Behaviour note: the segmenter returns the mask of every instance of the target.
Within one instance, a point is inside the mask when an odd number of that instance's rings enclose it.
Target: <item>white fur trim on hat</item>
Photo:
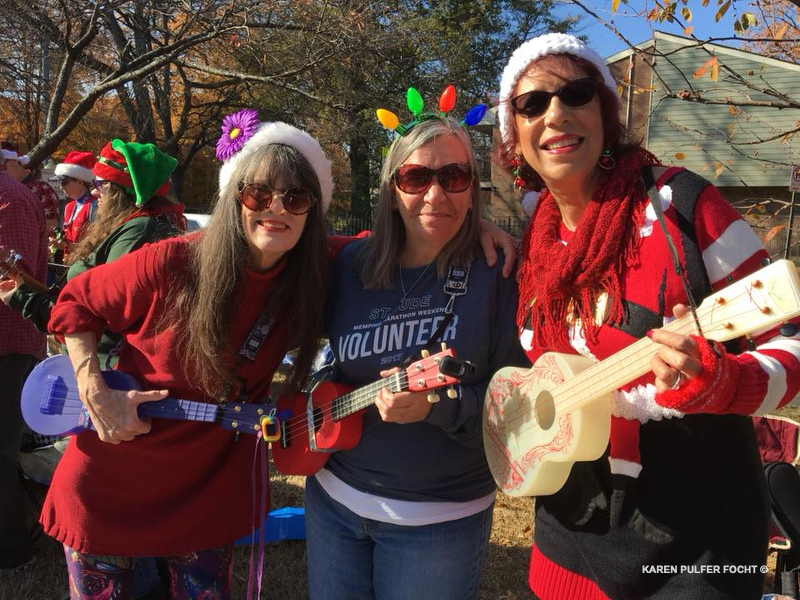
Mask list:
[[[527,216],[531,217],[533,214],[538,204],[540,197],[540,192],[533,191],[529,191],[524,194],[522,201],[523,210]]]
[[[602,57],[583,42],[572,35],[560,33],[548,33],[527,41],[514,51],[504,69],[501,80],[498,115],[500,130],[504,143],[508,143],[510,139],[510,133],[514,118],[510,101],[517,81],[533,61],[546,55],[567,54],[582,58],[590,62],[597,68],[603,79],[604,83],[614,94],[617,99],[617,85],[608,67]]]
[[[30,160],[27,155],[20,156],[16,151],[6,149],[2,149],[2,153],[4,160],[14,160],[19,161],[20,165],[24,166],[28,164]]]
[[[246,142],[242,148],[222,164],[219,175],[220,193],[229,185],[238,186],[238,182],[231,181],[232,175],[239,161],[253,153],[256,149],[269,144],[281,144],[293,147],[307,159],[314,170],[319,181],[321,191],[323,212],[327,211],[332,198],[333,188],[333,180],[330,161],[326,157],[317,140],[307,133],[291,125],[281,122],[267,122],[261,124],[255,134]]]
[[[54,169],[55,175],[62,177],[71,177],[89,183],[93,182],[95,178],[92,170],[72,163],[58,163]]]

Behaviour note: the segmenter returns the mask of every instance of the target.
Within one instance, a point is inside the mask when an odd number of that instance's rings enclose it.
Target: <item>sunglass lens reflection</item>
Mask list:
[[[425,192],[432,183],[434,175],[440,186],[446,191],[452,193],[462,192],[468,188],[471,182],[471,171],[467,165],[453,163],[435,170],[419,165],[402,165],[395,174],[395,183],[401,191],[412,194]]]
[[[588,104],[594,97],[598,83],[594,78],[582,78],[568,83],[558,90],[554,92],[539,90],[532,91],[521,95],[513,99],[512,103],[515,111],[525,117],[531,118],[543,114],[547,109],[553,96],[557,96],[564,104],[570,107],[579,107]]]
[[[250,184],[243,187],[240,193],[240,198],[243,204],[249,209],[255,212],[259,212],[267,209],[271,206],[275,196],[281,197],[283,206],[286,211],[297,215],[304,214],[309,210],[313,200],[311,195],[307,190],[291,189],[280,194],[265,186],[254,184]]]

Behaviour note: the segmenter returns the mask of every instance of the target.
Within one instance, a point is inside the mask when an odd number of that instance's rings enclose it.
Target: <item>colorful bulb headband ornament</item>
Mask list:
[[[413,87],[409,87],[406,96],[407,106],[413,116],[412,120],[406,124],[400,124],[398,116],[387,109],[381,108],[376,111],[378,120],[385,128],[396,132],[402,136],[412,129],[416,125],[429,119],[446,117],[454,108],[456,101],[456,92],[453,85],[448,85],[439,98],[439,107],[440,113],[423,112],[424,102],[419,92]],[[461,121],[461,126],[473,126],[480,122],[487,110],[487,105],[481,104],[470,109]]]

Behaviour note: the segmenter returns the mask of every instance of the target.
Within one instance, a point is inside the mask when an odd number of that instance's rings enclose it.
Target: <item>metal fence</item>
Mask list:
[[[337,235],[356,235],[363,231],[371,229],[371,218],[363,216],[355,216],[349,213],[342,212],[337,214],[329,214],[327,219],[328,223],[329,233]],[[491,219],[491,221],[515,237],[521,239],[527,225],[527,219],[523,219],[512,217],[502,218]]]

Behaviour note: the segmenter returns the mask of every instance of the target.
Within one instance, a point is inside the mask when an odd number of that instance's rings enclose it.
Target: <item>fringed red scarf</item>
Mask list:
[[[598,325],[594,318],[594,308],[600,295],[607,291],[609,299],[608,320],[621,323],[623,315],[620,275],[624,266],[633,266],[636,261],[640,227],[643,223],[647,197],[640,175],[643,166],[657,164],[657,159],[646,150],[640,148],[618,159],[615,168],[600,173],[594,195],[568,245],[562,244],[559,235],[562,218],[557,203],[548,190],[544,190],[523,240],[522,252],[525,257],[519,273],[519,296],[517,322],[520,328],[525,326],[529,314],[534,346],[554,351],[571,351],[566,322],[571,318],[580,319],[584,336],[589,341],[596,341]]]

